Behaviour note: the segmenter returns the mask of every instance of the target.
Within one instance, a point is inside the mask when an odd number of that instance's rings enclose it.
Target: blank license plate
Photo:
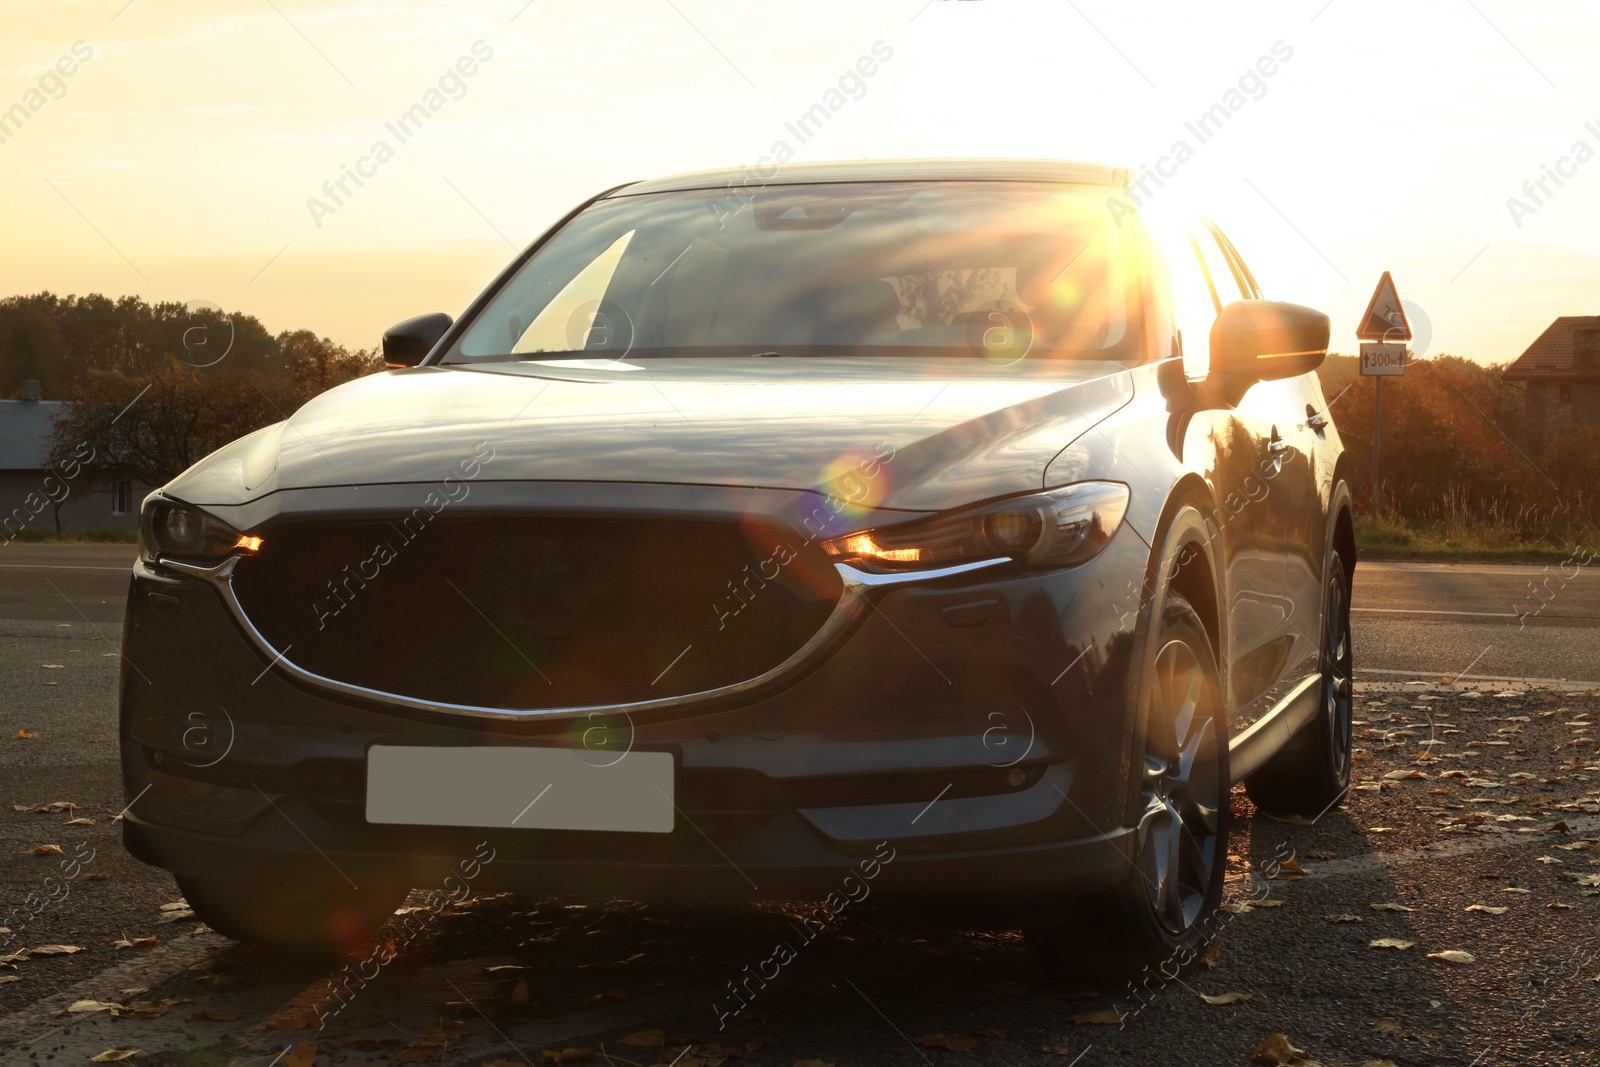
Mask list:
[[[674,760],[670,753],[633,751],[614,763],[588,750],[529,747],[429,747],[374,745],[368,751],[366,813],[368,823],[473,827],[667,833],[674,829]]]

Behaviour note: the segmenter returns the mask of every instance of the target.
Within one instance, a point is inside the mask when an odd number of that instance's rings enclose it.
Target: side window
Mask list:
[[[1243,260],[1241,255],[1228,237],[1212,224],[1210,230],[1221,247],[1225,257],[1234,270],[1237,280],[1250,299],[1262,299],[1262,291],[1253,274]]]
[[[1194,237],[1220,302],[1224,306],[1236,300],[1250,297],[1249,287],[1242,269],[1224,253],[1223,245],[1219,243],[1220,234],[1210,226],[1195,229]]]
[[[1181,339],[1185,374],[1191,378],[1204,377],[1209,369],[1211,329],[1221,305],[1195,241],[1185,235],[1180,239],[1174,239],[1167,249],[1171,278],[1174,321]]]

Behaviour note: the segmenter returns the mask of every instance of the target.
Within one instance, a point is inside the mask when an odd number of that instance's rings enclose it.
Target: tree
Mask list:
[[[58,468],[82,458],[85,449],[93,456],[83,464],[91,472],[133,479],[148,485],[161,485],[222,445],[286,417],[300,402],[272,382],[250,374],[211,374],[171,359],[143,379],[107,375],[73,386],[55,422],[48,462]],[[87,478],[73,480],[78,493],[86,488]]]

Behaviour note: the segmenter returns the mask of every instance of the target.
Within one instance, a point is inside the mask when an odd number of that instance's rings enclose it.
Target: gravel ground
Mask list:
[[[0,824],[7,841],[96,846],[92,870],[112,879],[77,885],[13,944],[81,944],[83,954],[34,957],[5,965],[0,1037],[4,1062],[82,1061],[109,1048],[138,1048],[142,1064],[336,1064],[549,1062],[568,1048],[569,1063],[792,1065],[812,1060],[835,1064],[1249,1064],[1254,1048],[1277,1033],[1320,1063],[1424,1065],[1561,1064],[1594,1060],[1598,1022],[1590,1010],[1599,969],[1600,877],[1599,698],[1555,689],[1471,690],[1422,683],[1359,687],[1358,781],[1344,805],[1306,827],[1260,817],[1238,792],[1229,899],[1213,964],[1138,989],[1086,975],[1068,986],[1048,982],[1015,932],[940,932],[868,905],[810,941],[799,935],[797,910],[772,907],[725,914],[501,894],[430,915],[425,895],[412,897],[421,931],[386,965],[357,966],[342,977],[254,955],[197,926],[144,886],[116,914],[148,916],[136,930],[98,928],[96,909],[118,891],[125,857],[109,842],[111,797],[79,797],[97,823],[67,828],[67,814],[8,814]],[[737,1005],[729,990],[788,941],[796,956],[721,1029],[718,1016]],[[7,862],[8,895],[22,869],[42,878],[62,856],[25,857]],[[78,999],[144,1006],[116,1019],[111,1011],[54,1015]],[[26,798],[56,799],[44,778],[21,781]],[[163,939],[152,947],[110,948],[122,934]],[[1244,993],[1231,1005],[1202,999]],[[341,1007],[329,984],[349,988]],[[1408,947],[1370,947],[1383,938]]]

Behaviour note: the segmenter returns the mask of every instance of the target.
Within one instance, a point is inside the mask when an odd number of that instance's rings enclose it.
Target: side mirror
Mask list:
[[[432,313],[408,319],[392,327],[383,335],[382,346],[385,363],[390,368],[412,367],[418,365],[428,354],[453,324],[452,316],[442,313]]]
[[[1293,377],[1316,369],[1325,359],[1330,337],[1330,319],[1325,313],[1295,304],[1260,300],[1239,300],[1224,307],[1214,323],[1210,337],[1210,378],[1233,403],[1255,382]]]

